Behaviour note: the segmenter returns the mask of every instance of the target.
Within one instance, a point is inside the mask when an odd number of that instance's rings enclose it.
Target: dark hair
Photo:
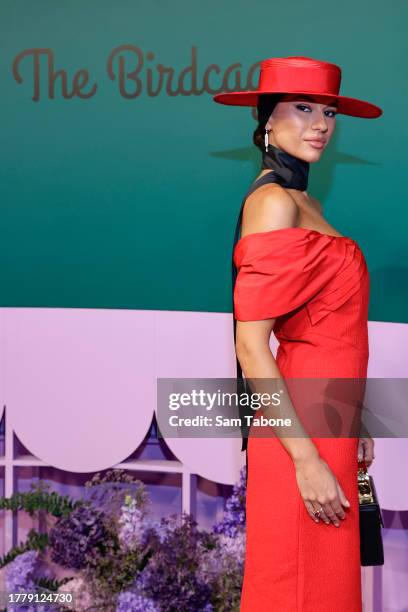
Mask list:
[[[260,94],[258,98],[257,109],[258,126],[253,133],[253,143],[262,151],[264,151],[265,147],[264,143],[265,127],[269,117],[277,104],[282,99],[282,94],[276,94]]]

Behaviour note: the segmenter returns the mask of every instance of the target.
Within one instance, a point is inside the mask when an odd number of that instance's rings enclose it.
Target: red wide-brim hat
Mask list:
[[[260,62],[260,71],[258,89],[250,91],[235,91],[216,94],[213,98],[215,102],[227,105],[256,106],[260,95],[269,93],[286,94],[300,94],[310,96],[323,103],[337,103],[338,112],[347,115],[365,118],[375,118],[381,116],[383,112],[381,108],[369,102],[355,98],[339,95],[341,80],[341,68],[335,64],[301,56],[289,56],[281,58],[269,58]]]

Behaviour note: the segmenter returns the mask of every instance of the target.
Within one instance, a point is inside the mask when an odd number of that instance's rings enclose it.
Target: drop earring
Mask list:
[[[265,151],[268,151],[269,140],[268,135],[269,131],[265,128],[265,134],[264,138],[265,146]]]

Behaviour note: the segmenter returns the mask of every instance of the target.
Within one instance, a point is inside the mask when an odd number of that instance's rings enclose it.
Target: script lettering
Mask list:
[[[96,83],[87,94],[81,90],[88,84],[89,78],[89,73],[86,69],[81,69],[75,72],[72,81],[72,87],[70,91],[67,72],[62,69],[54,71],[54,52],[50,49],[32,48],[24,51],[17,55],[13,63],[12,69],[15,80],[20,84],[24,81],[20,71],[20,65],[23,59],[27,57],[32,57],[33,63],[33,93],[32,100],[36,102],[40,100],[40,81],[41,77],[40,62],[41,55],[46,55],[47,60],[48,80],[47,78],[48,90],[48,99],[55,99],[55,87],[57,78],[61,78],[61,93],[63,98],[70,99],[74,97],[78,97],[83,99],[92,97],[96,93],[97,87]]]

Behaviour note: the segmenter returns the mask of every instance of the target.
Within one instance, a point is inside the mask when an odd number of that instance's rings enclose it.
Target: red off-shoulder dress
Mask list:
[[[234,292],[234,317],[242,321],[276,318],[274,332],[279,342],[277,363],[283,378],[317,378],[328,377],[365,379],[369,356],[367,327],[369,292],[369,274],[363,254],[357,243],[349,237],[325,235],[315,230],[293,227],[246,235],[238,241],[234,250],[234,262],[238,271]],[[358,437],[312,437],[322,457],[334,472],[351,505],[339,527],[320,521],[316,523],[310,518],[300,494],[291,457],[277,437],[252,436],[250,431],[248,439],[248,462],[246,516],[247,541],[244,578],[240,612],[362,612],[357,471]]]

